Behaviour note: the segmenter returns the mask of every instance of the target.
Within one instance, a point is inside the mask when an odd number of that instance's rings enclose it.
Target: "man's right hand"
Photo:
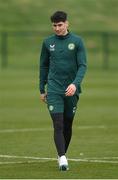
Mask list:
[[[45,94],[41,94],[40,97],[41,100],[46,103],[47,101],[46,96],[47,98],[47,93],[43,93]]]

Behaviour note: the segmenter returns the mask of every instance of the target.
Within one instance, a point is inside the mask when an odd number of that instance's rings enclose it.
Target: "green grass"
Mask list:
[[[10,169],[11,169],[10,173],[8,177],[9,178],[24,178],[31,179],[32,177],[35,179],[75,179],[83,178],[86,179],[92,179],[96,178],[100,179],[103,178],[105,179],[106,177],[111,179],[115,177],[117,178],[117,170],[118,166],[117,165],[103,164],[97,164],[87,163],[89,164],[83,163],[79,163],[79,165],[76,163],[71,163],[71,170],[67,172],[59,172],[56,166],[55,167],[56,162],[44,162],[42,163],[32,163],[32,165],[30,164],[25,163],[21,165],[13,165],[12,167],[8,165],[5,166],[7,167],[2,167],[1,169],[4,175],[6,170],[7,172],[9,168]],[[108,174],[113,173],[115,175],[113,176]],[[5,178],[7,178],[7,176],[2,176]],[[83,173],[84,175],[84,176],[82,175]],[[25,175],[24,173],[25,170]],[[34,174],[33,176],[31,175]],[[48,171],[47,169],[48,167]],[[97,172],[96,170],[97,168]]]
[[[20,158],[14,158],[0,157],[0,178],[52,178],[93,178],[117,178],[118,176],[117,167],[118,169],[117,152],[118,147],[117,143],[118,135],[118,123],[117,121],[118,113],[117,109],[118,105],[117,97],[118,85],[117,81],[118,75],[117,71],[110,70],[106,71],[100,70],[90,70],[89,68],[83,83],[83,92],[80,99],[73,127],[73,138],[68,153],[68,158],[78,158],[82,159],[91,158],[89,159],[95,158],[102,161],[100,162],[77,162],[69,161],[70,169],[68,172],[59,172],[56,161],[45,161]],[[56,158],[56,152],[53,140],[53,132],[51,120],[46,107],[39,99],[38,82],[38,70],[17,70],[8,68],[7,70],[2,70],[0,73],[0,146],[0,155],[22,156],[35,157],[43,157]],[[9,129],[16,130],[16,132],[6,132],[2,130],[11,130]],[[1,164],[4,162],[14,162],[14,164]],[[17,129],[29,129],[26,131],[17,131]],[[117,163],[109,162],[106,161],[114,161]],[[30,129],[34,129],[34,131],[30,131]],[[104,159],[104,157],[110,158],[108,159]],[[21,165],[17,163],[21,161]],[[114,160],[113,157],[117,157]],[[105,160],[105,163],[101,162]],[[34,161],[29,163],[28,161]]]

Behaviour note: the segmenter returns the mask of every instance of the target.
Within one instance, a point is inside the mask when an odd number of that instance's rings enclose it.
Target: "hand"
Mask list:
[[[47,101],[46,96],[47,98],[47,93],[43,93],[45,94],[41,94],[40,97],[41,100],[46,103]]]
[[[73,84],[71,84],[67,87],[65,95],[68,96],[73,96],[75,94],[76,90],[76,86]]]

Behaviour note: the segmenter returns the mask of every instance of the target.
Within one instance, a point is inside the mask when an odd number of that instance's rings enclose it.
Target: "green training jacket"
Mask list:
[[[76,92],[77,94],[81,93],[81,83],[84,76],[87,68],[86,59],[86,53],[84,45],[82,40],[81,37],[69,32],[67,35],[63,36],[53,35],[44,40],[42,47],[40,58],[40,64],[39,69],[40,67],[40,78],[39,76],[40,82],[39,81],[40,94],[45,93],[45,88],[48,93],[65,94],[65,91],[68,85],[72,83],[77,87],[77,91]]]

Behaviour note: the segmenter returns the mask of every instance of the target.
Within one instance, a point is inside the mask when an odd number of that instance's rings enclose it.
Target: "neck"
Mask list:
[[[63,35],[64,36],[68,34],[68,30],[66,30]]]

